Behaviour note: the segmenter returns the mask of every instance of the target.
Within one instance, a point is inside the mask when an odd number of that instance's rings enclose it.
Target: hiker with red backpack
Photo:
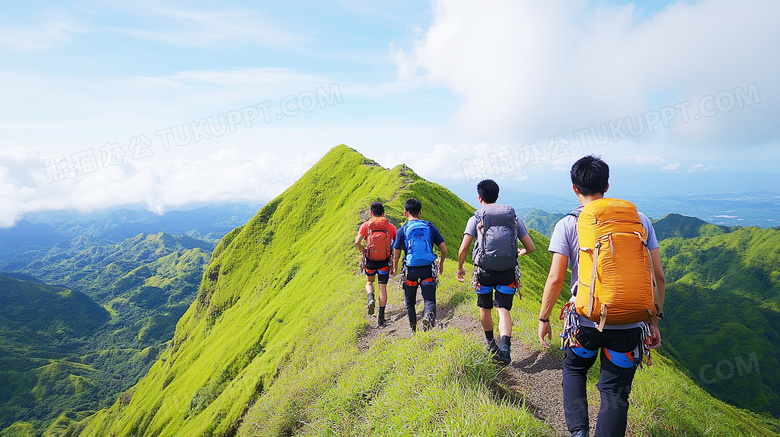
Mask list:
[[[563,397],[566,423],[571,436],[588,437],[589,429],[586,383],[588,371],[601,354],[599,387],[601,403],[595,432],[595,436],[623,436],[627,426],[628,400],[635,371],[644,354],[660,346],[661,340],[658,323],[663,316],[665,278],[660,258],[658,242],[651,221],[630,202],[603,197],[608,189],[609,167],[604,161],[591,155],[582,158],[573,165],[570,173],[573,190],[582,206],[574,210],[556,224],[550,240],[549,250],[553,256],[543,295],[539,318],[538,335],[542,345],[549,348],[551,336],[549,318],[560,294],[567,267],[571,267],[571,299],[561,312],[564,325]]]
[[[423,331],[427,331],[435,327],[436,313],[436,289],[438,276],[443,272],[443,266],[447,251],[443,237],[437,228],[431,223],[420,219],[421,209],[421,202],[413,197],[405,201],[404,212],[407,222],[398,230],[393,247],[393,260],[390,275],[394,275],[398,270],[398,263],[401,258],[401,250],[405,252],[403,259],[402,280],[407,315],[412,332],[417,332],[417,319],[415,306],[418,285],[424,301],[424,307],[422,319]],[[433,251],[434,245],[440,249],[441,257],[437,267],[436,263],[436,256]]]
[[[512,308],[514,295],[521,287],[518,257],[534,251],[535,247],[525,226],[517,217],[515,211],[511,206],[496,204],[499,193],[499,186],[495,181],[487,179],[478,183],[477,188],[478,200],[481,206],[468,221],[458,255],[457,280],[463,283],[465,272],[463,266],[471,243],[476,239],[472,255],[474,266],[472,283],[477,294],[477,305],[480,309],[480,319],[486,340],[489,353],[505,365],[511,363],[511,349],[512,321],[510,313]],[[491,312],[495,305],[499,318],[499,330],[500,338],[497,344],[494,338],[494,324]],[[518,251],[518,239],[524,247]]]
[[[396,227],[384,216],[385,211],[381,202],[373,202],[370,206],[371,218],[360,226],[355,242],[356,248],[363,254],[362,265],[367,278],[366,289],[368,302],[367,311],[369,315],[373,315],[375,311],[374,277],[378,275],[379,293],[379,304],[378,327],[384,326],[386,322],[385,315],[385,309],[387,301],[387,285],[389,277],[392,253],[392,243],[396,236]],[[362,243],[363,239],[367,240],[365,249]]]

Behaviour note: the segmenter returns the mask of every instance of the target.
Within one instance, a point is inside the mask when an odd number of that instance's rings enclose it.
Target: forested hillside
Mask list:
[[[541,233],[549,238],[552,234],[556,223],[567,214],[562,213],[550,213],[538,209],[534,209],[527,212],[521,219],[523,221],[527,228],[533,229]]]
[[[160,347],[172,338],[177,321],[195,298],[212,245],[186,236],[176,236],[161,233],[154,235],[141,234],[117,244],[100,245],[88,237],[81,237],[56,245],[38,259],[18,269],[11,275],[41,282],[6,279],[4,285],[10,298],[0,300],[4,317],[0,317],[0,339],[4,354],[0,364],[0,379],[9,383],[1,385],[0,429],[20,420],[17,426],[39,434],[48,427],[65,427],[72,420],[80,419],[113,401],[119,394],[137,381],[156,359]],[[56,284],[74,291],[45,294],[39,290],[59,290],[43,283]],[[68,298],[52,299],[61,295]]]
[[[689,217],[673,213],[665,216],[653,224],[658,240],[677,237],[686,238],[693,238],[706,235],[714,235],[731,232],[729,227],[722,226],[711,224],[695,217]]]
[[[0,430],[18,420],[42,419],[55,417],[62,411],[80,409],[84,403],[97,396],[99,390],[92,377],[95,370],[73,360],[73,351],[83,348],[102,325],[110,319],[109,313],[85,295],[79,292],[34,282],[13,279],[0,275],[0,388]]]
[[[666,311],[670,318],[661,325],[665,338],[665,350],[690,373],[691,377],[709,392],[730,403],[756,411],[764,411],[780,417],[780,334],[777,329],[780,324],[780,229],[733,228],[729,233],[711,232],[696,238],[669,238],[660,243],[668,284]]]
[[[351,242],[371,200],[384,201],[388,217],[401,223],[403,201],[413,196],[423,201],[422,218],[431,220],[442,232],[450,250],[437,300],[451,313],[476,315],[471,289],[454,280],[455,256],[465,222],[474,210],[443,187],[425,181],[404,166],[386,170],[343,145],[332,150],[299,181],[267,205],[245,225],[226,235],[214,251],[196,299],[178,323],[174,340],[140,382],[120,396],[112,406],[69,428],[71,435],[187,435],[222,436],[245,435],[397,435],[407,433],[441,435],[554,435],[553,430],[518,400],[519,396],[499,387],[499,369],[484,353],[483,345],[454,328],[382,340],[361,352],[356,343],[366,329],[364,278],[357,269],[358,256]],[[632,393],[631,428],[636,435],[775,435],[774,424],[714,400],[659,356],[654,367],[640,372]],[[516,299],[514,336],[531,348],[540,348],[534,340],[540,293],[550,261],[545,237],[533,232],[539,251],[521,259],[524,287],[522,300]]]

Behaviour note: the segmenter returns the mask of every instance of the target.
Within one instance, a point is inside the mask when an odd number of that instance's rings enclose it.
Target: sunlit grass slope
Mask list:
[[[456,330],[433,331],[408,338],[384,338],[365,352],[358,351],[355,340],[366,330],[364,278],[357,272],[358,255],[351,243],[371,201],[384,200],[389,218],[400,225],[404,200],[412,196],[422,200],[424,219],[432,220],[443,233],[450,255],[437,297],[441,306],[463,314],[477,314],[472,291],[454,279],[455,258],[464,226],[474,209],[442,187],[421,179],[405,166],[385,170],[346,146],[337,146],[284,193],[264,207],[250,222],[227,235],[215,249],[197,299],[178,323],[175,338],[148,375],[110,407],[69,430],[72,434],[93,435],[205,436],[262,435],[555,435],[550,427],[532,417],[519,397],[498,395],[498,367],[486,358],[481,343]],[[515,336],[533,346],[540,295],[550,261],[545,236],[532,232],[538,251],[522,259],[524,299],[517,301]],[[667,394],[648,389],[638,408],[652,422]],[[693,424],[680,435],[703,435],[707,433]],[[398,299],[397,288],[391,298]]]

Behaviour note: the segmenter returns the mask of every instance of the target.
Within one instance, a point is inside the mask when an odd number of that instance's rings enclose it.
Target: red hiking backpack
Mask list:
[[[371,217],[367,223],[367,238],[366,257],[373,261],[382,261],[390,258],[392,251],[391,246],[392,242],[389,233],[389,225],[388,220],[384,217]]]

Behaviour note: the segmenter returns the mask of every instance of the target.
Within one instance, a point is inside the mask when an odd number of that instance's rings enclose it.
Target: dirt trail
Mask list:
[[[503,367],[499,377],[500,386],[491,387],[497,394],[519,404],[524,403],[537,418],[546,422],[561,436],[569,436],[563,416],[563,408],[561,359],[549,352],[533,350],[516,340],[512,345],[512,363]],[[408,338],[413,335],[403,306],[392,304],[392,296],[386,310],[386,319],[388,323],[382,328],[377,328],[377,316],[365,316],[370,325],[363,336],[358,341],[358,349],[364,352],[382,336],[394,338]],[[435,329],[456,328],[484,344],[484,335],[478,320],[471,318],[452,314],[452,309],[439,308],[438,320]],[[597,406],[589,405],[590,429],[595,430],[595,419],[598,413]],[[421,299],[418,298],[417,308],[421,309]]]

